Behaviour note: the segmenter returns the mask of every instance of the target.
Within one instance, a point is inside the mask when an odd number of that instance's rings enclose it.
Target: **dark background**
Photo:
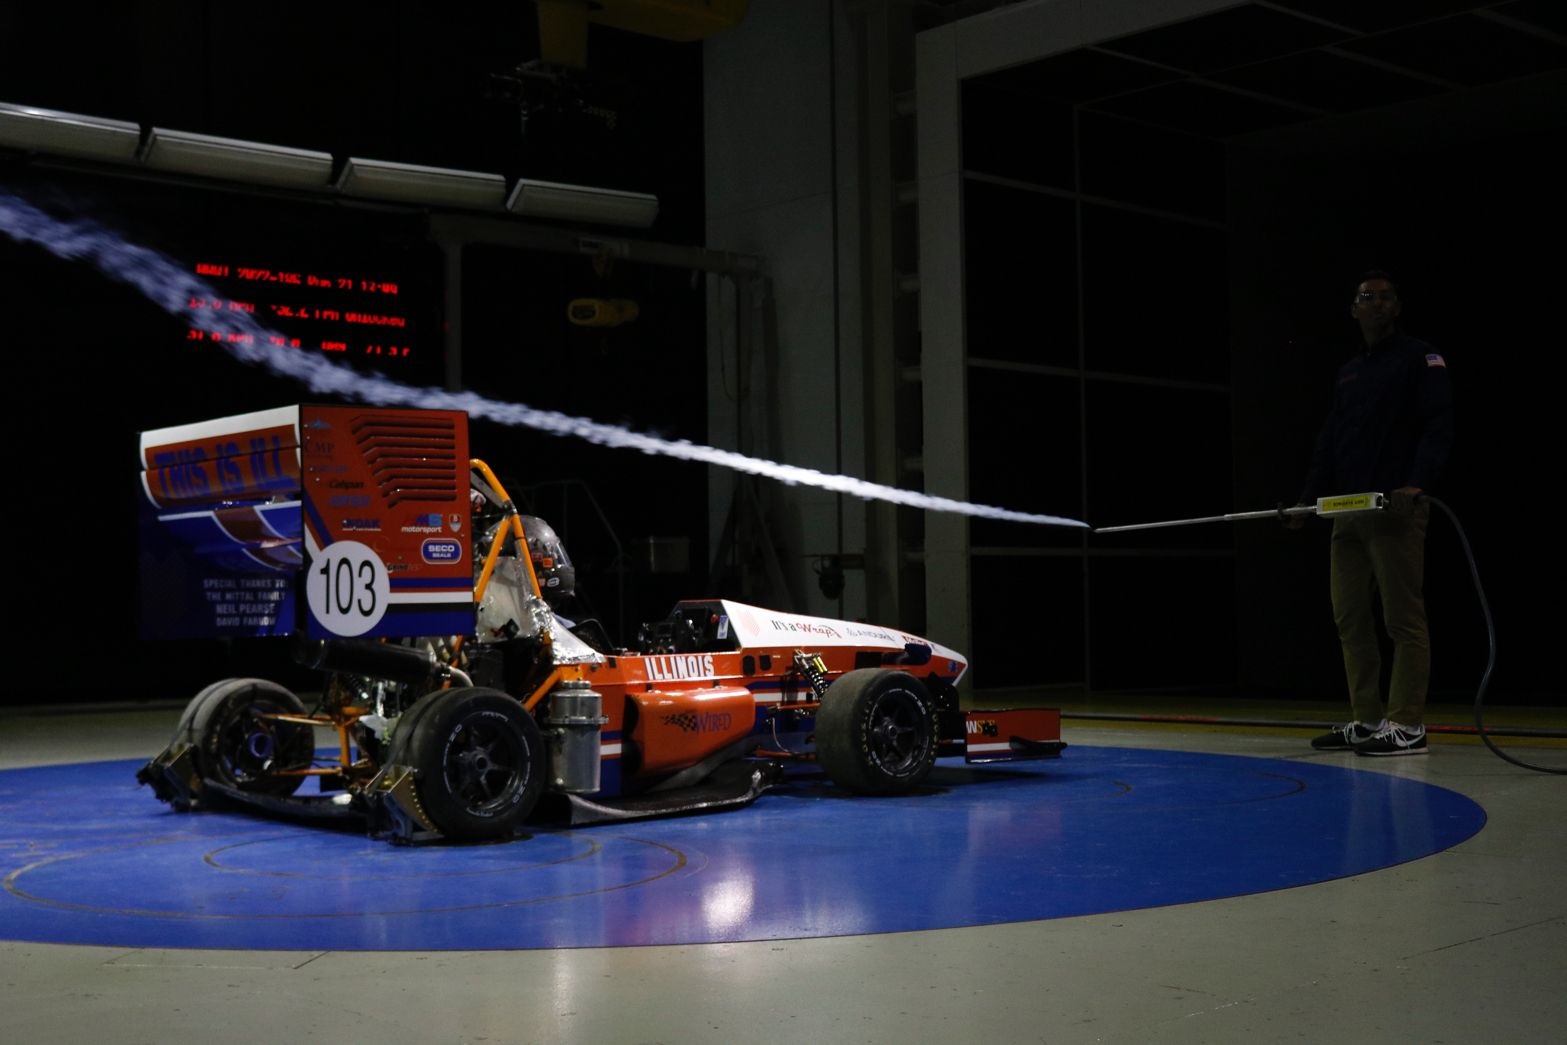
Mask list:
[[[1527,703],[1560,699],[1553,649],[1562,626],[1554,498],[1564,446],[1556,403],[1566,376],[1556,304],[1567,281],[1561,25],[1553,7],[1527,1],[1376,7],[1298,0],[1318,18],[1301,40],[1279,35],[1286,13],[1254,4],[967,82],[963,100],[971,499],[1115,524],[1267,507],[1294,500],[1338,365],[1357,348],[1348,299],[1363,268],[1388,267],[1404,287],[1406,329],[1446,355],[1456,388],[1458,443],[1440,495],[1472,540],[1501,641],[1493,698]],[[264,12],[188,0],[124,5],[106,14],[13,12],[0,43],[0,100],[364,157],[653,192],[662,203],[652,240],[699,244],[702,230],[701,47],[593,29],[588,73],[568,92],[543,95],[515,70],[538,53],[531,4],[273,4]],[[88,268],[0,238],[0,321],[27,466],[9,504],[40,538],[22,564],[19,609],[48,643],[91,649],[97,680],[64,682],[49,699],[178,698],[214,674],[249,670],[250,649],[134,641],[134,436],[143,429],[300,400],[300,389],[183,343],[184,325]],[[975,683],[1336,698],[1343,685],[1326,592],[1326,525],[1289,535],[1268,522],[1112,536],[974,522]],[[464,385],[488,395],[698,441],[705,438],[703,290],[693,273],[533,251],[474,246],[464,250]],[[233,251],[388,272],[419,295],[420,356],[398,376],[420,384],[440,381],[441,257],[419,212],[132,179],[0,153],[0,184],[64,218],[90,216],[179,259]],[[706,470],[476,422],[472,443],[539,512],[561,521],[596,608],[619,634],[681,595],[706,594]],[[1468,701],[1485,665],[1485,631],[1456,532],[1441,515],[1431,525],[1428,578],[1437,701]],[[564,302],[582,295],[636,298],[643,316],[612,332],[570,327]],[[1425,68],[1446,87],[1357,73],[1319,44]],[[648,537],[688,537],[693,570],[657,575],[645,568]],[[1321,102],[1316,116],[1213,91],[1214,81]],[[1549,27],[1522,49],[1469,8]],[[1350,40],[1319,21],[1386,18]],[[15,687],[3,699],[35,702],[37,692]]]
[[[1445,355],[1455,388],[1457,447],[1436,495],[1453,510],[1471,542],[1499,635],[1492,699],[1556,703],[1564,690],[1552,651],[1563,625],[1553,493],[1565,448],[1558,402],[1567,372],[1558,308],[1566,278],[1567,31],[1560,6],[1526,1],[1350,4],[1337,0],[1245,4],[965,80],[962,101],[971,498],[1115,525],[1264,509],[1296,501],[1338,367],[1361,347],[1348,305],[1362,271],[1389,269],[1403,288],[1405,329]],[[975,686],[1150,691],[1339,699],[1345,683],[1328,599],[1326,522],[1292,534],[1267,521],[1099,535],[974,523]],[[1487,664],[1486,628],[1457,529],[1438,511],[1426,547],[1434,701],[1471,701]]]
[[[284,3],[257,9],[190,0],[122,5],[85,19],[65,10],[9,12],[0,43],[0,100],[202,133],[393,161],[655,193],[661,213],[653,229],[614,234],[692,245],[702,242],[701,47],[594,27],[587,68],[559,91],[521,84],[516,68],[539,54],[532,4]],[[186,343],[186,325],[92,268],[0,236],[0,338],[8,349],[10,397],[24,424],[27,480],[9,495],[10,510],[28,515],[38,552],[23,557],[13,612],[34,623],[51,660],[71,649],[87,651],[94,673],[64,675],[48,695],[13,688],[4,702],[184,698],[214,675],[291,672],[279,643],[138,642],[136,614],[136,435],[145,429],[324,398],[235,362],[215,346]],[[704,282],[688,271],[527,249],[464,247],[463,384],[485,396],[706,442]],[[413,357],[373,365],[408,384],[438,386],[443,382],[443,258],[418,210],[196,182],[153,182],[85,164],[63,165],[0,150],[0,186],[64,221],[90,219],[189,267],[206,258],[309,271],[350,271],[400,283],[386,310],[410,314]],[[552,519],[578,564],[585,614],[598,614],[623,641],[641,620],[662,617],[676,597],[704,594],[707,516],[705,468],[473,421],[469,439],[523,504]],[[587,329],[566,322],[566,302],[584,296],[633,299],[641,306],[638,320],[617,329]],[[657,574],[649,568],[648,537],[688,537],[693,570]],[[532,101],[524,128],[520,90]]]
[[[1457,438],[1446,476],[1433,493],[1452,510],[1472,546],[1499,637],[1494,687],[1498,699],[1559,703],[1565,689],[1552,652],[1567,620],[1559,595],[1562,555],[1553,516],[1566,446],[1559,398],[1567,373],[1559,304],[1567,278],[1567,210],[1560,187],[1567,182],[1562,133],[1511,132],[1503,125],[1483,134],[1456,133],[1447,143],[1411,129],[1375,151],[1268,162],[1245,157],[1231,172],[1257,181],[1237,193],[1252,193],[1258,223],[1234,238],[1237,245],[1265,245],[1265,266],[1237,266],[1235,287],[1250,308],[1236,310],[1237,379],[1257,393],[1236,399],[1236,462],[1250,501],[1288,495],[1297,464],[1309,460],[1311,430],[1329,406],[1332,376],[1354,339],[1343,281],[1329,278],[1373,261],[1401,279],[1404,328],[1444,354],[1454,385]],[[1337,651],[1326,590],[1327,525],[1306,532],[1307,555],[1268,528],[1238,531],[1241,678],[1280,675],[1287,693],[1327,684]],[[1435,511],[1428,534],[1426,591],[1433,638],[1433,699],[1459,701],[1471,698],[1486,661],[1486,629],[1459,534],[1447,516]],[[1282,635],[1244,610],[1273,603]],[[1288,222],[1279,221],[1278,199],[1294,200]]]

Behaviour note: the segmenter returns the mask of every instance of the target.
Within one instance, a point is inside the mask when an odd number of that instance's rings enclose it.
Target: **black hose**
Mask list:
[[[1555,768],[1533,764],[1514,757],[1495,745],[1488,734],[1483,721],[1483,701],[1496,661],[1496,632],[1493,618],[1480,579],[1475,559],[1467,537],[1456,516],[1446,504],[1437,498],[1425,496],[1421,499],[1440,509],[1453,525],[1463,549],[1487,628],[1488,646],[1488,657],[1485,669],[1475,695],[1474,716],[1478,734],[1487,747],[1500,758],[1521,768],[1555,774],[1567,774],[1567,768]]]

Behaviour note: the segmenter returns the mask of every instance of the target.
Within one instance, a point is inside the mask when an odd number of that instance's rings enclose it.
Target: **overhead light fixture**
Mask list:
[[[517,215],[646,228],[651,226],[658,215],[659,201],[655,195],[525,179],[518,179],[506,202],[507,208]]]
[[[324,188],[331,180],[332,156],[327,153],[205,135],[154,127],[150,130],[142,155],[144,165],[159,170],[207,176],[251,183],[304,188]]]
[[[422,166],[356,158],[349,158],[337,180],[337,188],[346,194],[401,202],[412,202],[482,209],[497,209],[505,200],[505,180],[502,175]]]
[[[52,154],[110,161],[130,162],[134,160],[140,137],[140,127],[135,123],[0,102],[0,145]]]

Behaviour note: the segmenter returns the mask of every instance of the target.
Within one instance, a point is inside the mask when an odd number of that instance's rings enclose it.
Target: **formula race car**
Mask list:
[[[401,842],[504,838],[530,818],[575,824],[694,812],[746,804],[783,778],[790,763],[815,762],[838,787],[864,795],[894,795],[918,789],[942,754],[983,763],[1060,756],[1059,713],[1049,709],[963,711],[955,688],[968,663],[956,651],[895,629],[772,611],[724,599],[680,601],[666,618],[643,625],[630,647],[617,646],[596,621],[562,616],[575,583],[570,557],[547,522],[521,514],[489,466],[468,456],[467,419],[461,412],[299,405],[142,434],[142,618],[146,637],[291,636],[296,660],[325,674],[313,708],[277,682],[248,677],[216,681],[190,701],[167,748],[138,771],[137,778],[178,811],[235,803],[291,815],[362,818],[371,834]],[[332,731],[332,749],[317,749],[317,730]]]

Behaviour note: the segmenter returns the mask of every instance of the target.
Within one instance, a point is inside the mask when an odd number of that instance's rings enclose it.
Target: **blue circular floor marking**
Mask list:
[[[885,799],[848,798],[816,775],[801,776],[742,810],[686,818],[536,832],[529,838],[493,845],[398,847],[343,830],[231,813],[175,814],[134,783],[135,761],[0,771],[0,939],[120,946],[324,950],[524,949],[785,939],[982,925],[1163,906],[1296,886],[1371,871],[1436,853],[1478,833],[1486,815],[1470,798],[1430,784],[1334,764],[1156,750],[1073,747],[1058,761],[989,768],[939,763],[927,794]]]

